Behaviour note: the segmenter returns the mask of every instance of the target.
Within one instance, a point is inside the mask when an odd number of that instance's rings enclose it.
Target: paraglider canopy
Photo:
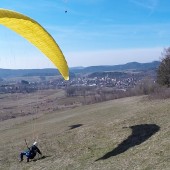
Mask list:
[[[65,80],[69,80],[69,71],[67,63],[63,54],[60,48],[56,42],[50,34],[37,22],[29,17],[26,16],[17,12],[5,9],[0,9],[0,24],[1,24],[14,31],[23,37],[39,49],[42,53],[46,55],[58,69],[60,73],[61,73]]]

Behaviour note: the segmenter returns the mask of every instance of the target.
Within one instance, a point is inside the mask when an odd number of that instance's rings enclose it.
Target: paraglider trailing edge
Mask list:
[[[37,22],[31,18],[27,16],[17,12],[1,8],[0,11],[0,24],[1,24],[22,36],[23,37],[39,49],[45,56],[49,58],[52,62],[58,69],[61,74],[65,80],[69,80],[69,70],[66,59],[65,58],[60,48],[52,36]]]

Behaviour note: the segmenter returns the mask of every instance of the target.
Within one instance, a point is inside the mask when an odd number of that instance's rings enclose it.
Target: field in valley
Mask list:
[[[5,170],[55,170],[59,170],[63,169],[74,170],[78,169],[83,170],[91,170],[100,169],[104,170],[143,169],[147,170],[151,169],[164,170],[168,170],[170,166],[170,122],[170,99],[162,100],[150,100],[145,96],[124,98],[90,105],[80,105],[76,99],[72,102],[68,99],[63,98],[63,92],[59,91],[55,93],[52,90],[48,95],[44,92],[41,92],[41,97],[37,95],[31,97],[27,94],[20,96],[1,96],[1,101],[0,105],[1,111],[1,115],[16,113],[15,118],[5,120],[0,122],[0,169]],[[26,148],[25,139],[29,145],[36,139],[43,154],[42,158],[38,156],[32,161],[26,164],[26,159],[21,163],[19,163],[19,153]],[[24,111],[25,116],[20,117]],[[12,106],[13,110],[9,110]],[[35,108],[34,113],[32,108]]]

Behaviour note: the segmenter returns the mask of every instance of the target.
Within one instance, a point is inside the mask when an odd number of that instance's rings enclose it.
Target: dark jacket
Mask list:
[[[38,147],[34,145],[30,147],[29,150],[29,158],[32,159],[35,157],[37,152],[40,154],[42,154]]]

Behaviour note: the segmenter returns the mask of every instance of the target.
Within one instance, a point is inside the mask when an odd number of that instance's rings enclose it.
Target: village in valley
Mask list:
[[[65,81],[62,77],[57,75],[55,76],[27,76],[11,78],[1,78],[0,85],[0,92],[1,94],[8,93],[30,93],[34,92],[38,90],[57,89],[65,89],[69,87],[82,87],[103,88],[110,88],[114,90],[120,90],[125,91],[128,89],[134,88],[137,85],[143,80],[145,79],[149,79],[150,81],[155,82],[156,78],[156,71],[154,70],[147,70],[149,71],[144,70],[144,71],[137,72],[133,71],[116,71],[110,72],[112,71],[100,72],[95,72],[87,74],[88,73],[76,74],[72,74],[69,81]]]

